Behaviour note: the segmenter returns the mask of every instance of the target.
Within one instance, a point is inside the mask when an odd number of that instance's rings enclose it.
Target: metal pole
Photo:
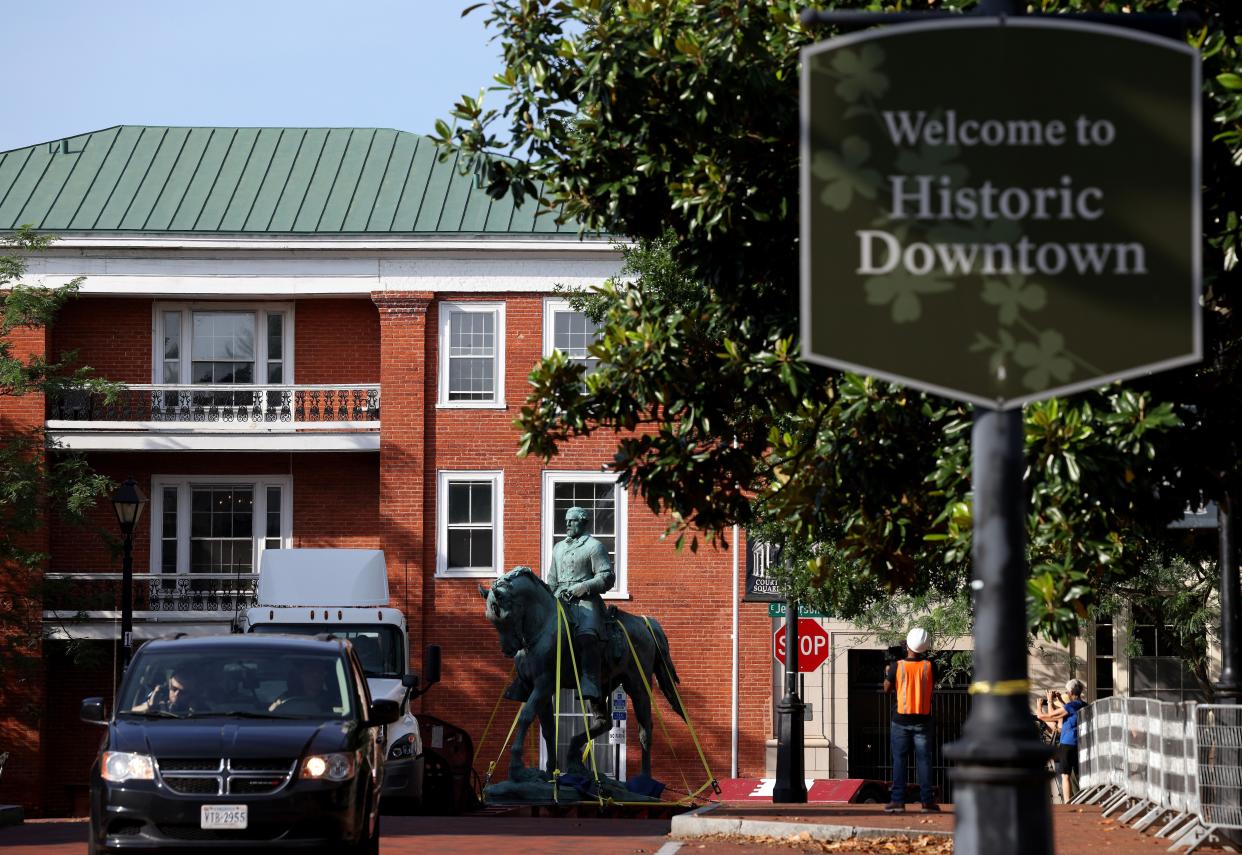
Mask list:
[[[1221,607],[1221,675],[1215,686],[1217,703],[1238,703],[1242,696],[1242,658],[1239,653],[1242,642],[1242,597],[1237,566],[1237,551],[1235,507],[1232,496],[1226,492],[1218,504],[1219,562]]]
[[[798,630],[799,608],[797,599],[787,599],[786,612],[785,695],[777,705],[777,714],[779,726],[776,779],[773,792],[773,803],[807,803],[804,769],[804,704],[797,692],[799,642]]]
[[[124,529],[122,580],[121,632],[122,636],[122,668],[123,672],[128,666],[132,657],[133,611],[132,547],[132,524]]]
[[[972,709],[959,740],[946,748],[945,754],[955,762],[955,852],[959,855],[1049,855],[1053,852],[1050,795],[1045,765],[1050,752],[1037,737],[1029,711],[1026,632],[1025,498],[1023,488],[1023,425],[1021,409],[998,411],[975,407],[972,437],[973,536],[971,585],[974,610],[974,676]]]
[[[738,778],[739,728],[740,688],[739,619],[739,585],[740,581],[739,564],[739,527],[734,525],[732,531],[732,597],[731,652],[731,778]]]

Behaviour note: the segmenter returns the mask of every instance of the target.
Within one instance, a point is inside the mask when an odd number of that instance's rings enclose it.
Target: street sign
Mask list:
[[[1002,409],[1200,360],[1200,86],[1198,53],[1187,44],[1117,27],[1040,18],[1009,17],[906,24],[831,39],[803,50],[801,188],[801,333],[804,359],[897,382],[952,398]]]
[[[778,618],[785,618],[787,605],[784,601],[779,602],[770,602],[768,605],[768,613],[769,617]],[[818,618],[830,617],[829,613],[807,608],[800,605],[798,608],[798,613],[800,617],[820,617]]]
[[[829,635],[815,620],[802,618],[798,623],[798,672],[806,673],[818,670],[829,657]],[[783,623],[775,632],[773,638],[774,658],[783,665],[785,664],[786,640],[786,629]]]

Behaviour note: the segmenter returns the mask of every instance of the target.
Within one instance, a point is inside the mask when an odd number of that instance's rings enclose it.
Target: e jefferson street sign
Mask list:
[[[996,21],[966,19],[883,27],[817,44],[804,50],[801,224],[803,357],[811,361],[892,380],[951,398],[1003,409],[1200,359],[1199,59],[1186,44],[1111,26],[1020,17]]]

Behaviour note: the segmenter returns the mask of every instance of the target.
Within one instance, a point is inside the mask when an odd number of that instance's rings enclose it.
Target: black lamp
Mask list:
[[[146,495],[140,490],[135,480],[131,477],[124,482],[112,496],[112,502],[124,539],[123,543],[122,614],[123,668],[128,666],[132,653],[133,587],[132,574],[132,554],[133,532],[148,502]]]

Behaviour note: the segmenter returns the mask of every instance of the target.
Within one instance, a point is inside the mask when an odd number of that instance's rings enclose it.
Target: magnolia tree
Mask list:
[[[599,321],[598,370],[588,375],[555,353],[536,367],[519,421],[521,452],[550,458],[567,439],[599,431],[620,431],[614,466],[653,509],[670,513],[678,543],[720,538],[733,523],[784,542],[793,560],[783,582],[800,597],[847,617],[863,615],[896,589],[918,597],[960,597],[968,575],[971,528],[969,408],[865,377],[808,366],[798,358],[798,50],[833,33],[800,23],[801,0],[627,0],[496,0],[481,7],[504,50],[504,67],[491,91],[462,99],[436,133],[494,197],[537,198],[547,215],[628,240],[623,275],[578,300]],[[1041,632],[1061,639],[1075,633],[1090,604],[1137,572],[1148,552],[1167,541],[1167,525],[1189,505],[1239,492],[1238,455],[1242,421],[1235,377],[1239,365],[1237,241],[1242,124],[1241,12],[1215,3],[1041,1],[1032,12],[1189,10],[1202,17],[1188,37],[1204,56],[1204,225],[1206,360],[1198,367],[1025,408],[1031,619]],[[873,71],[861,60],[837,67],[843,85],[866,91]],[[820,6],[896,11],[904,3],[841,3]],[[1024,295],[996,292],[998,309]],[[933,2],[933,9],[955,10],[971,2]]]
[[[53,511],[69,523],[84,524],[87,513],[110,486],[107,479],[93,472],[81,455],[56,450],[42,428],[16,424],[0,413],[0,669],[15,697],[24,683],[38,677],[42,620],[43,569],[49,556],[37,546],[36,533],[47,524],[48,514]],[[29,255],[44,250],[54,238],[24,230],[0,238],[0,366],[0,402],[30,395],[55,395],[69,388],[87,389],[110,395],[115,386],[96,378],[88,368],[76,366],[76,353],[64,353],[51,360],[22,346],[23,333],[38,332],[52,323],[59,309],[79,291],[80,278],[56,289],[22,284]]]

